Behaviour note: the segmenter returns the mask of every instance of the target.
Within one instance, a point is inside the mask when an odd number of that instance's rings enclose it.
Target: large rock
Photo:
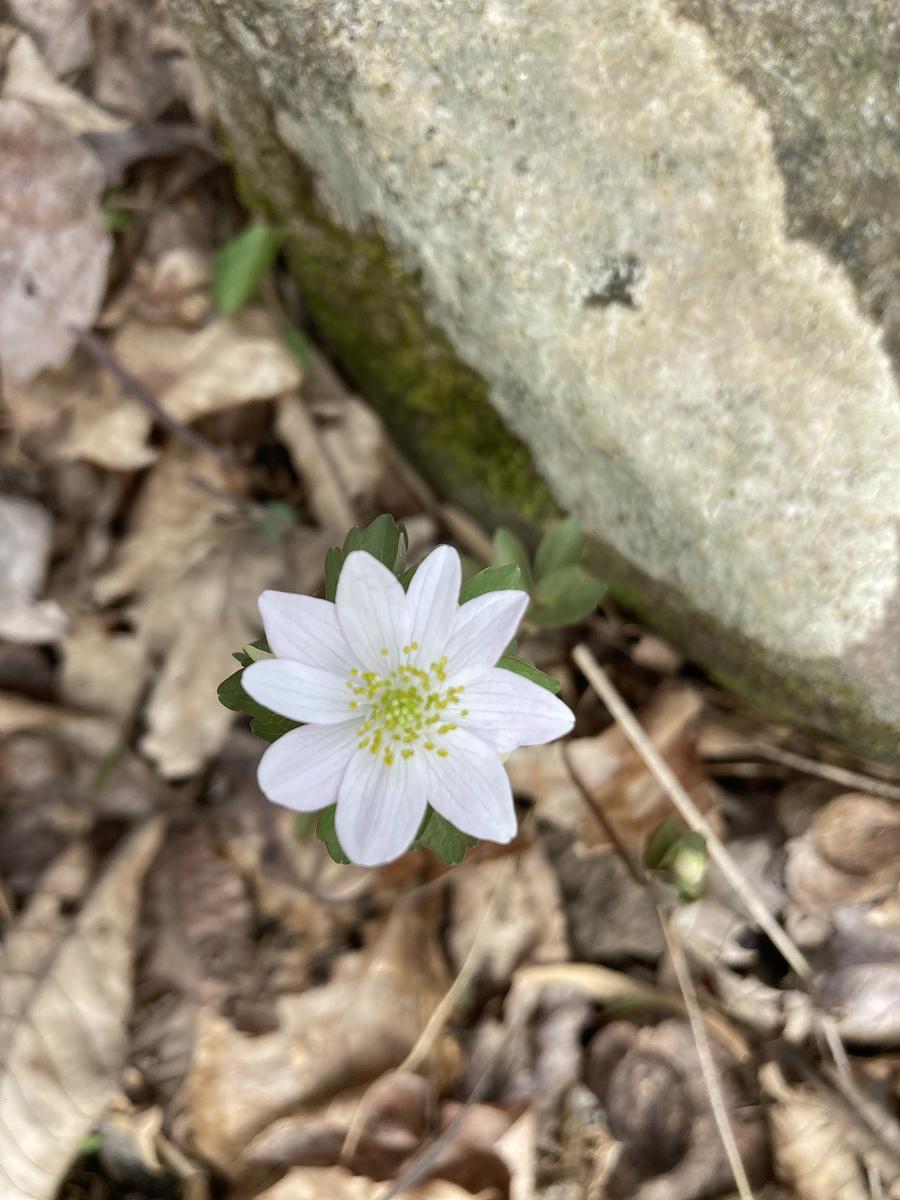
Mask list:
[[[175,7],[206,68],[247,197],[291,222],[291,257],[312,316],[348,372],[391,422],[406,446],[444,490],[494,518],[538,523],[557,506],[580,514],[594,541],[594,554],[622,597],[670,634],[721,679],[774,711],[829,730],[860,749],[900,760],[900,546],[900,402],[888,352],[900,346],[900,239],[895,20],[889,0],[392,0],[175,0]]]

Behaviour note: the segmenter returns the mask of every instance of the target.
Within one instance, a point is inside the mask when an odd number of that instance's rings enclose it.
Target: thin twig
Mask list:
[[[712,1112],[741,1200],[754,1200],[754,1196],[733,1131],[719,1076],[706,1031],[691,973],[684,950],[661,907],[656,908],[673,969],[682,994]]]
[[[800,978],[807,982],[814,976],[811,966],[798,947],[779,924],[751,883],[746,877],[641,726],[603,668],[599,664],[587,646],[581,643],[573,652],[574,661],[643,759],[651,773],[669,797],[676,809],[691,828],[705,837],[710,857],[745,904],[747,910]]]
[[[891,800],[900,801],[900,786],[854,771],[822,762],[764,743],[753,741],[751,745],[752,752],[767,760],[793,769],[806,774],[818,777],[855,790],[859,790]]]
[[[561,748],[563,761],[572,780],[586,805],[619,855],[623,863],[634,881],[641,886],[648,886],[649,880],[639,863],[632,856],[609,817],[597,802],[586,782],[581,775],[572,759],[570,742],[562,741]]]
[[[221,463],[229,466],[231,459],[227,452],[214,444],[190,427],[172,417],[162,406],[150,390],[128,371],[118,357],[105,342],[91,331],[72,328],[72,332],[78,342],[94,361],[116,378],[123,390],[150,412],[155,421],[174,435],[195,448],[213,456]]]

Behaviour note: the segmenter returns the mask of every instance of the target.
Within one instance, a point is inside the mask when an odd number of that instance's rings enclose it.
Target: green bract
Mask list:
[[[525,587],[533,600],[527,617],[536,625],[554,628],[576,623],[594,610],[606,591],[606,584],[581,566],[584,549],[584,540],[579,518],[572,516],[549,526],[538,546],[532,566],[525,547],[516,535],[505,529],[498,529],[494,536],[493,559],[495,567],[514,566],[520,573],[521,581],[517,586]]]

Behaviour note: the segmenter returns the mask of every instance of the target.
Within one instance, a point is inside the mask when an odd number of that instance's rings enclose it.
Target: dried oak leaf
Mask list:
[[[39,504],[25,498],[0,496],[0,636],[12,641],[35,644],[55,641],[62,633],[66,624],[66,617],[59,605],[53,600],[38,601],[34,598],[43,588],[51,549],[52,527],[50,516]]]
[[[210,456],[180,445],[170,447],[150,475],[134,508],[130,527],[111,570],[97,581],[95,592],[101,604],[131,596],[130,617],[149,654],[163,658],[149,701],[143,749],[166,778],[184,777],[197,771],[222,745],[234,716],[216,702],[216,687],[230,670],[232,652],[257,636],[259,621],[256,609],[257,596],[287,572],[286,546],[267,539],[227,497],[228,482],[223,467]]]
[[[76,852],[58,865],[6,938],[0,963],[2,1001],[0,1091],[0,1172],[4,1200],[50,1200],[85,1136],[94,1128],[115,1093],[126,1053],[126,1031],[132,993],[132,959],[141,880],[157,849],[163,828],[157,820],[138,829],[116,852],[77,915],[63,920],[58,898],[46,893],[71,892],[71,879],[61,884],[59,870],[83,871]]]
[[[188,1080],[186,1110],[193,1140],[200,1152],[226,1173],[234,1170],[245,1146],[276,1121],[297,1112],[317,1113],[321,1106],[344,1091],[371,1082],[401,1064],[449,984],[437,941],[436,913],[422,911],[409,901],[398,901],[378,939],[366,952],[345,956],[330,983],[278,1001],[280,1023],[277,1032],[250,1038],[214,1012],[204,1010],[198,1023],[195,1055]],[[456,1044],[445,1034],[433,1049],[428,1062],[441,1084],[454,1074],[457,1064]]]
[[[99,203],[105,180],[101,166],[91,152],[52,120],[19,100],[1,99],[0,104],[0,366],[13,381],[26,382],[45,367],[60,367],[76,342],[74,330],[90,326],[103,298],[111,244]]]

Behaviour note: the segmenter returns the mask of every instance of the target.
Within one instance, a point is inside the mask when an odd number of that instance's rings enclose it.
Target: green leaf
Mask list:
[[[257,527],[264,536],[275,542],[282,542],[298,524],[297,511],[290,505],[282,501],[271,500],[266,502],[261,506],[262,510],[257,520]]]
[[[408,537],[404,526],[394,521],[393,517],[388,514],[382,514],[364,529],[354,526],[345,539],[342,549],[344,557],[356,550],[366,551],[396,574],[400,574],[405,567]]]
[[[460,605],[478,596],[494,591],[516,589],[521,589],[521,573],[519,567],[514,565],[496,566],[483,569],[462,585],[460,596]]]
[[[606,590],[604,583],[578,566],[568,566],[556,570],[538,582],[534,597],[535,604],[529,615],[536,624],[547,627],[559,627],[575,623],[593,611]]]
[[[657,870],[663,866],[667,857],[686,831],[677,817],[673,815],[665,819],[656,829],[649,838],[644,853],[644,863],[650,870]]]
[[[311,354],[308,342],[298,330],[291,326],[284,326],[281,331],[281,339],[304,371],[310,366]]]
[[[578,565],[582,557],[584,540],[580,520],[575,515],[550,525],[545,533],[539,545],[535,558],[535,570],[539,579],[549,576],[560,568]]]
[[[260,651],[264,654],[270,654],[271,650],[265,637],[262,637],[240,650],[232,653],[232,657],[243,667],[249,666],[254,659],[248,652],[251,648]]]
[[[559,692],[561,686],[559,682],[530,663],[524,660],[505,655],[497,662],[497,667],[508,670],[523,677],[555,694]]]
[[[519,567],[521,573],[522,587],[531,593],[533,583],[530,562],[526,549],[518,537],[504,528],[498,528],[494,534],[492,566],[514,565]]]
[[[270,743],[276,741],[287,732],[300,727],[300,723],[277,714],[264,710],[262,714],[251,719],[250,728],[253,734]]]
[[[299,723],[274,713],[255,702],[244,689],[241,682],[244,666],[249,664],[249,656],[243,656],[248,658],[248,663],[244,665],[220,684],[217,690],[218,700],[228,709],[246,714],[251,717],[251,732],[268,742],[272,742],[290,730],[299,727]]]
[[[232,315],[245,305],[255,292],[263,275],[274,260],[285,236],[285,229],[265,224],[254,224],[232,239],[218,250],[213,259],[213,295],[218,312],[225,317]]]
[[[345,555],[343,550],[338,547],[331,547],[326,553],[324,569],[325,589],[325,598],[332,603],[335,602],[337,586]]]
[[[463,833],[450,823],[433,809],[429,807],[418,835],[411,849],[427,848],[448,865],[456,865],[461,862],[467,850],[477,844],[477,839]]]
[[[324,843],[330,856],[334,862],[347,865],[350,861],[344,853],[337,838],[335,823],[336,805],[332,805],[322,811],[317,822],[316,831],[317,838]]]

